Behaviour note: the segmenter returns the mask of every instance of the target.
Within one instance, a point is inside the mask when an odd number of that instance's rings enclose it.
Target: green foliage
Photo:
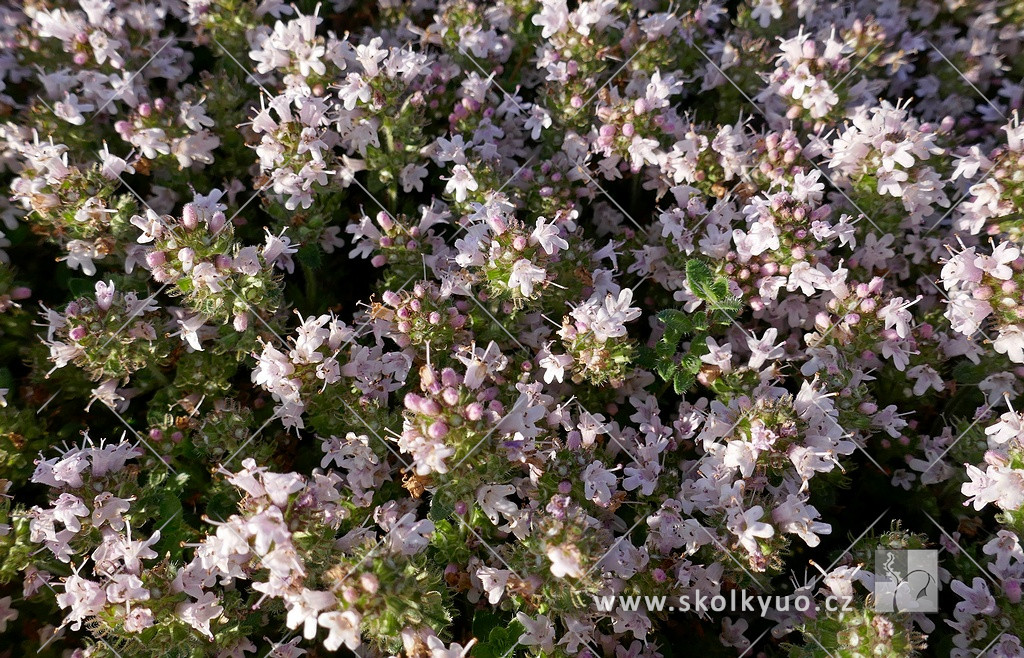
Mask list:
[[[740,301],[730,293],[728,279],[717,275],[702,260],[692,259],[686,263],[687,283],[693,294],[704,303],[693,312],[689,313],[674,309],[663,310],[656,316],[665,328],[652,353],[646,355],[646,365],[652,367],[662,380],[671,384],[675,392],[681,395],[693,386],[702,368],[700,357],[708,353],[706,339],[715,328],[727,326],[733,322],[733,316],[740,308]],[[692,338],[681,352],[680,346],[688,336]]]

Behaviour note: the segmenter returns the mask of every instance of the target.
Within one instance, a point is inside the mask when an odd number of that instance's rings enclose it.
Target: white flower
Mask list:
[[[766,330],[761,339],[756,339],[752,337],[747,337],[747,346],[752,352],[748,366],[753,369],[759,369],[766,361],[778,358],[784,355],[783,342],[775,344],[775,341],[778,335],[778,330],[774,327]]]
[[[7,628],[8,622],[18,619],[20,612],[11,606],[12,600],[11,596],[0,598],[0,633],[6,632]]]
[[[577,549],[573,545],[565,546],[556,545],[546,548],[546,554],[551,561],[550,571],[555,577],[560,578],[568,577],[579,578],[583,576],[584,572],[579,563],[579,554]]]
[[[549,128],[552,124],[551,115],[543,108],[537,105],[533,105],[530,110],[530,115],[524,123],[524,128],[531,131],[531,138],[534,140],[539,140],[543,129]]]
[[[545,356],[540,359],[539,364],[544,370],[543,380],[549,384],[553,381],[563,382],[565,369],[571,367],[574,362],[573,356],[565,354],[554,354],[547,352]]]
[[[316,633],[319,612],[337,604],[338,600],[332,593],[324,591],[316,591],[303,588],[298,596],[290,596],[288,613],[286,619],[287,628],[295,629],[302,625],[304,638],[312,640]]]
[[[517,613],[516,618],[524,627],[525,631],[518,639],[518,643],[524,646],[538,646],[545,650],[550,650],[553,646],[555,635],[554,625],[546,615],[539,615],[536,619],[532,618],[521,611]]]
[[[79,102],[76,94],[65,94],[64,100],[55,103],[53,109],[55,115],[73,125],[80,126],[86,122],[86,118],[82,112],[89,112],[95,109],[95,105],[87,102]]]
[[[324,648],[330,651],[336,651],[343,644],[349,649],[355,651],[361,644],[361,635],[360,631],[361,617],[357,612],[351,611],[340,612],[336,611],[320,613],[317,619],[318,624],[329,631],[329,636],[323,640]]]
[[[488,602],[492,605],[497,604],[500,600],[505,591],[506,584],[513,573],[508,570],[489,567],[485,566],[481,566],[477,570],[476,574],[479,579],[486,594]]]
[[[603,507],[607,507],[612,499],[612,494],[617,482],[616,476],[599,461],[593,461],[586,469],[583,474],[584,488],[584,495],[590,500]]]
[[[610,338],[620,337],[626,334],[625,323],[637,319],[641,314],[641,309],[631,306],[633,295],[632,289],[622,288],[616,297],[609,293],[605,296],[603,305],[597,307],[593,320],[588,324],[598,340],[603,342]]]
[[[541,37],[547,39],[569,26],[569,13],[566,0],[544,0],[541,12],[533,16],[531,20],[532,24],[543,28]]]
[[[430,520],[426,519],[417,521],[413,513],[408,513],[396,522],[388,535],[388,543],[391,549],[400,554],[408,556],[416,554],[429,544],[429,536],[433,534],[435,526]]]
[[[479,186],[472,174],[466,166],[459,164],[453,167],[452,176],[446,180],[448,181],[445,188],[445,192],[449,194],[454,194],[456,201],[460,203],[464,202],[468,195],[468,191],[476,191]]]
[[[513,264],[508,283],[509,289],[519,289],[521,295],[528,297],[533,294],[535,286],[544,282],[546,279],[547,274],[545,270],[536,266],[528,259],[520,259]]]
[[[536,223],[536,227],[530,236],[529,241],[530,245],[540,245],[547,255],[555,255],[559,250],[568,248],[568,242],[560,236],[560,232],[558,227],[554,222],[550,223],[545,223],[547,220],[543,217],[539,217]]]
[[[480,487],[477,492],[477,502],[492,523],[496,525],[500,522],[500,514],[510,517],[518,511],[517,505],[506,498],[516,493],[515,487],[511,485],[504,485],[488,484]]]
[[[778,19],[782,17],[783,13],[782,6],[778,0],[760,0],[753,9],[751,13],[751,17],[758,22],[761,28],[768,28],[773,18]],[[794,96],[796,99],[800,96]]]
[[[211,639],[214,637],[210,628],[210,622],[221,615],[223,607],[218,604],[218,598],[214,592],[204,592],[198,600],[179,603],[175,610],[180,619]]]
[[[423,192],[423,178],[425,178],[428,172],[427,168],[417,163],[409,163],[400,171],[399,177],[404,192],[408,193],[414,191]]]
[[[1009,325],[1000,329],[997,337],[993,342],[993,347],[997,353],[1004,354],[1014,363],[1024,363],[1024,330],[1018,325]]]
[[[752,555],[759,555],[761,552],[756,540],[758,538],[768,538],[774,536],[774,529],[770,524],[759,521],[764,514],[764,509],[760,506],[755,506],[745,511],[738,508],[730,509],[726,527],[737,537],[737,543]]]

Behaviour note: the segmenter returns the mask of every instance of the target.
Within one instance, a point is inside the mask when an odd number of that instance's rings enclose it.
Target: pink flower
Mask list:
[[[212,592],[204,592],[197,600],[180,603],[175,607],[175,612],[183,621],[210,638],[214,637],[210,627],[210,622],[220,616],[224,609],[218,604],[218,597]]]

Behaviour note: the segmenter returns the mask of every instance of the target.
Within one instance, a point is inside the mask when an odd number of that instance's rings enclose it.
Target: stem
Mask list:
[[[395,171],[392,176],[392,180],[387,189],[387,193],[391,210],[390,212],[397,212],[398,180],[399,172]],[[382,124],[382,129],[385,140],[385,149],[388,154],[392,156],[395,152],[394,137],[391,122],[386,120]],[[396,160],[393,156],[391,160]]]

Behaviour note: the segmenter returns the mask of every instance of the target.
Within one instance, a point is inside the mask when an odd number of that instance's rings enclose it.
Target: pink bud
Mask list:
[[[182,216],[182,223],[188,230],[193,230],[197,227],[199,218],[198,213],[194,205],[189,203],[183,207]]]
[[[1020,603],[1022,591],[1020,579],[1009,579],[1004,584],[1004,591],[1010,603],[1016,604]]]
[[[428,429],[428,436],[432,439],[439,440],[445,437],[448,432],[448,425],[441,420],[438,420],[431,424]]]
[[[481,419],[483,415],[484,408],[482,404],[478,402],[474,402],[466,406],[464,413],[466,417],[471,421],[477,421]]]
[[[208,222],[209,230],[215,234],[220,232],[226,223],[226,215],[221,211],[216,211]]]

